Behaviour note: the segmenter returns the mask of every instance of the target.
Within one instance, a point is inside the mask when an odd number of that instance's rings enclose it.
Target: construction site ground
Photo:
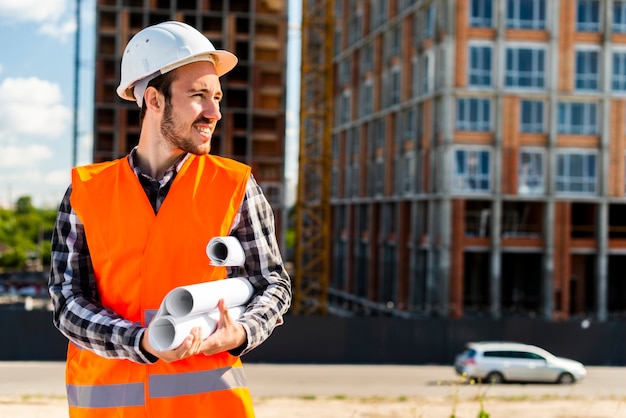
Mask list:
[[[572,385],[542,384],[518,384],[484,385],[468,382],[455,375],[452,366],[355,365],[302,365],[246,364],[245,369],[258,418],[361,418],[421,417],[428,418],[477,418],[482,409],[491,418],[531,417],[536,418],[605,418],[626,417],[626,367],[588,367],[588,377],[582,381]],[[60,362],[0,362],[0,418],[64,418],[68,416],[64,387],[64,364]]]

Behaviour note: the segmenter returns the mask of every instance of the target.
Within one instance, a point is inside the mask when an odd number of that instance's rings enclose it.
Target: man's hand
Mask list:
[[[220,312],[220,318],[217,324],[216,330],[208,337],[203,341],[200,347],[200,351],[206,355],[210,355],[225,351],[231,350],[240,346],[246,341],[247,336],[244,327],[232,319],[229,314],[228,310],[223,299],[218,302],[218,308]]]
[[[206,355],[210,355],[236,348],[242,345],[246,340],[246,333],[242,325],[233,320],[229,314],[223,299],[218,302],[218,308],[220,312],[220,317],[215,331],[202,342],[201,327],[194,327],[178,348],[166,351],[159,351],[150,345],[148,335],[148,328],[144,333],[141,342],[142,349],[151,354],[168,363],[180,360],[196,354],[202,353]]]

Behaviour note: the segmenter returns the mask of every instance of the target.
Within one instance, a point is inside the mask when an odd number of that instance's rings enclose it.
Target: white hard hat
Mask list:
[[[200,61],[209,61],[215,64],[217,75],[221,76],[234,68],[238,61],[235,55],[225,50],[216,50],[212,43],[201,33],[194,28],[182,22],[168,21],[145,28],[135,35],[129,42],[124,51],[121,64],[121,81],[116,91],[121,98],[135,102],[136,98],[133,91],[136,83],[148,77],[152,78],[189,63]]]

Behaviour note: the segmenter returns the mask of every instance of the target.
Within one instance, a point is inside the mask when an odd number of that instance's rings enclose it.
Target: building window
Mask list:
[[[613,91],[626,92],[626,51],[614,51],[612,58],[613,59],[612,66],[612,87]]]
[[[384,150],[386,126],[385,120],[381,118],[374,121],[369,125],[370,133],[370,149],[369,153],[370,159],[370,169],[369,173],[370,177],[369,185],[370,189],[370,196],[382,195],[384,191]]]
[[[598,32],[600,29],[600,0],[578,0],[577,7],[577,13],[576,30],[582,32]]]
[[[350,90],[345,90],[339,97],[339,104],[338,108],[339,114],[337,119],[340,124],[348,123],[350,120],[350,111],[351,95]]]
[[[473,98],[457,98],[457,106],[456,129],[460,131],[489,131],[491,128],[491,110],[490,105],[491,103],[489,99]]]
[[[418,72],[419,94],[420,95],[428,94],[434,90],[434,54],[433,49],[430,49],[418,59],[419,65]]]
[[[589,102],[561,102],[558,106],[558,133],[563,134],[593,135],[598,133],[598,125],[597,104]]]
[[[506,87],[543,89],[545,86],[545,50],[537,47],[524,47],[512,48],[506,49],[506,62],[505,83]]]
[[[415,177],[415,164],[416,166],[415,157],[415,153],[411,151],[404,152],[403,168],[404,174],[403,178],[404,192],[406,194],[410,194],[414,191]]]
[[[539,100],[521,100],[520,131],[526,133],[544,133],[544,102]]]
[[[475,87],[491,87],[492,83],[492,47],[489,45],[470,45],[470,65],[468,73],[469,79],[469,85]]]
[[[403,113],[403,118],[404,124],[403,122],[404,132],[404,139],[411,140],[415,138],[416,131],[415,127],[416,123],[416,113],[414,108],[410,108]]]
[[[397,65],[392,68],[390,74],[390,90],[389,95],[390,105],[395,105],[400,103],[401,93],[401,66]]]
[[[523,29],[544,29],[546,20],[546,9],[545,0],[507,0],[506,25],[508,28]]]
[[[556,189],[556,193],[579,194],[596,194],[597,182],[597,166],[596,162],[597,156],[595,152],[591,151],[587,152],[576,150],[558,151],[557,158]]]
[[[454,160],[453,191],[460,192],[488,192],[491,190],[490,177],[490,150],[486,149],[468,148],[459,148],[454,151]]]
[[[348,41],[348,45],[353,45],[362,38],[362,13],[359,9],[353,14],[349,17]]]
[[[388,0],[378,0],[380,1],[371,2],[372,7],[371,10],[371,28],[376,29],[387,21],[387,14]]]
[[[470,21],[470,26],[475,27],[493,27],[493,0],[471,0]]]
[[[373,97],[372,98],[373,90],[373,84],[371,78],[363,82],[361,86],[361,99],[359,104],[360,108],[360,115],[364,116],[368,115],[372,113],[372,109]]]
[[[362,50],[362,72],[372,71],[373,67],[373,45],[374,44],[370,43],[366,45],[365,45]]]
[[[358,134],[357,128],[350,129],[352,130],[347,131],[346,144],[348,162],[346,172],[346,181],[345,185],[346,195],[349,197],[354,197],[358,196],[359,184],[359,169],[360,147],[360,137]]]
[[[348,83],[349,83],[350,79],[351,71],[351,60],[345,60],[340,62],[339,63],[339,84],[342,85]]]
[[[599,71],[598,50],[578,50],[576,53],[576,69],[575,82],[577,90],[598,90],[599,86]]]
[[[614,0],[613,5],[613,24],[612,28],[614,32],[621,33],[626,33],[626,1],[622,0]]]
[[[544,170],[544,154],[543,150],[529,148],[520,150],[519,156],[518,175],[518,194],[523,195],[536,194],[540,194],[544,193]]]
[[[436,22],[436,7],[434,3],[430,4],[426,11],[426,20],[425,31],[424,35],[425,39],[433,38],[435,34]]]
[[[387,42],[389,43],[389,57],[393,56],[400,55],[401,51],[401,27],[398,25],[393,28],[388,34]]]

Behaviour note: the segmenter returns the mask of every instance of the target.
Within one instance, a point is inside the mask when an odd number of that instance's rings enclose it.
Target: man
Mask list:
[[[74,168],[71,183],[61,204],[52,241],[52,257],[49,287],[54,307],[54,324],[69,340],[66,381],[70,417],[252,417],[254,413],[239,357],[261,344],[281,322],[291,302],[291,286],[276,242],[272,210],[246,165],[209,154],[212,134],[221,115],[219,106],[222,95],[219,77],[236,66],[237,58],[229,52],[215,49],[209,40],[191,26],[178,22],[166,22],[146,28],[133,37],[126,47],[121,66],[121,83],[116,92],[124,99],[136,101],[141,108],[141,132],[138,146],[124,159]],[[215,332],[202,341],[200,328],[195,328],[178,348],[160,352],[150,345],[147,327],[167,292],[175,287],[220,279],[242,273],[211,265],[204,250],[212,236],[236,236],[247,254],[244,269],[255,291],[244,313],[236,320],[230,317],[226,306],[220,301],[220,320]]]

